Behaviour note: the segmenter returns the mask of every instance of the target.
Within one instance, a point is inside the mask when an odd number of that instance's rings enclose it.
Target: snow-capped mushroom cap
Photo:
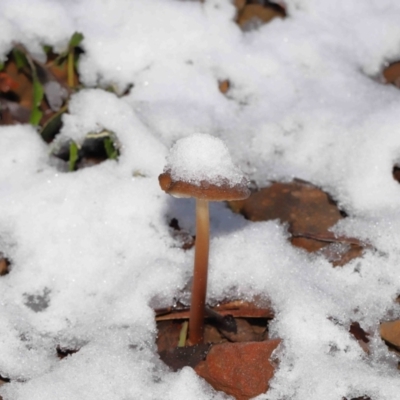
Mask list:
[[[168,157],[164,173],[159,176],[159,180],[161,188],[168,193],[176,197],[194,197],[213,201],[238,200],[247,198],[250,194],[248,187],[248,182],[241,172],[233,163],[228,150],[224,143],[219,139],[207,134],[194,134],[194,135],[178,140],[172,148]]]

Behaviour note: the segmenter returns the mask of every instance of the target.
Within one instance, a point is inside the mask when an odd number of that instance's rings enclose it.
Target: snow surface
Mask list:
[[[0,249],[12,261],[12,272],[0,278],[0,375],[13,381],[0,389],[4,400],[97,399],[223,399],[188,368],[171,374],[155,354],[156,329],[153,309],[188,295],[184,290],[191,275],[193,251],[183,251],[169,233],[168,222],[174,216],[183,228],[194,231],[194,201],[172,198],[160,190],[157,178],[162,171],[169,148],[178,139],[200,131],[223,139],[237,165],[260,186],[274,180],[306,179],[328,191],[348,214],[333,230],[369,241],[376,250],[367,250],[363,257],[335,270],[321,255],[310,255],[288,244],[286,228],[277,221],[252,223],[232,213],[222,204],[211,204],[211,245],[209,299],[268,297],[277,313],[270,327],[272,336],[284,339],[277,352],[280,362],[268,393],[258,399],[335,400],[366,395],[375,400],[394,400],[400,391],[396,356],[389,352],[377,333],[380,321],[400,317],[400,306],[393,301],[400,292],[400,186],[392,177],[393,165],[400,162],[400,92],[395,87],[383,85],[380,72],[384,64],[400,58],[400,3],[396,0],[341,1],[321,0],[286,0],[288,17],[243,33],[234,22],[235,10],[229,0],[184,1],[170,0],[72,0],[1,0],[0,5],[0,55],[3,60],[15,41],[22,42],[31,52],[43,58],[43,43],[62,50],[75,30],[85,34],[80,71],[86,86],[100,86],[74,94],[58,142],[71,138],[81,142],[89,131],[113,130],[122,146],[120,159],[72,173],[63,172],[51,158],[49,149],[30,126],[0,127]],[[347,331],[354,320],[370,333],[371,354],[367,356]],[[120,98],[100,88],[115,85],[120,92],[133,83],[130,95]],[[80,348],[79,352],[59,361],[55,347]],[[232,85],[226,97],[218,90],[218,80],[229,79]]]
[[[235,186],[243,183],[243,174],[234,164],[227,148],[221,139],[212,136],[208,134],[197,133],[180,139],[174,144],[169,153],[167,159],[167,164],[163,170],[170,173],[173,180],[188,182],[198,185],[203,181],[217,185],[224,185]]]

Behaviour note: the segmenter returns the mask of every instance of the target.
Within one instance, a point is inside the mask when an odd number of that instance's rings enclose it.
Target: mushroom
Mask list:
[[[196,233],[194,271],[189,322],[189,343],[193,345],[203,342],[204,326],[205,304],[207,285],[209,246],[209,201],[226,201],[246,199],[250,194],[247,180],[238,168],[234,166],[227,148],[221,140],[207,134],[195,134],[178,140],[171,149],[164,172],[159,176],[159,182],[162,189],[167,193],[176,197],[194,197],[196,201]]]

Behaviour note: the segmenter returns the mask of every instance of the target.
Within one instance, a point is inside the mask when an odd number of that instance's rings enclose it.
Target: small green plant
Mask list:
[[[77,160],[78,160],[79,146],[73,141],[72,140],[69,146],[69,166],[68,170],[71,172],[75,170]]]
[[[111,137],[106,137],[104,140],[104,144],[105,150],[107,154],[108,159],[116,160],[118,156],[118,151]]]
[[[87,134],[84,141],[80,144],[79,144],[74,141],[69,141],[67,153],[65,151],[65,147],[62,147],[54,154],[60,158],[68,161],[68,171],[72,172],[78,169],[97,164],[108,159],[117,160],[119,155],[117,141],[113,132],[105,130],[98,132],[91,132]]]
[[[72,35],[72,36],[69,43],[68,50],[68,84],[71,88],[75,86],[74,81],[74,69],[76,69],[77,57],[75,57],[75,50],[83,40],[83,34],[77,32]]]
[[[67,62],[67,78],[68,86],[72,88],[75,87],[74,75],[74,71],[76,70],[78,59],[78,53],[77,49],[81,43],[84,38],[83,33],[75,32],[71,37],[70,41],[69,41],[67,49],[60,54],[56,59],[55,62],[57,65],[61,65],[65,62]]]

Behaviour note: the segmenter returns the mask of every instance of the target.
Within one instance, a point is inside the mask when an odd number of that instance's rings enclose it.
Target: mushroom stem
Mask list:
[[[209,245],[209,209],[208,200],[200,199],[196,198],[196,232],[195,255],[191,305],[189,323],[189,342],[193,345],[203,342],[204,334],[205,298],[206,300],[208,267]]]

